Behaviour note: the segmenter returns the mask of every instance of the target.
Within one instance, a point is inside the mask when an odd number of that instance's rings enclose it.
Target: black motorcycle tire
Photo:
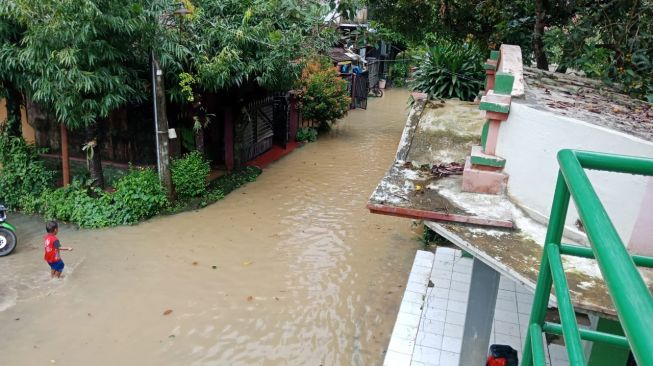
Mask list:
[[[0,257],[6,256],[12,253],[16,246],[17,242],[17,237],[14,232],[4,227],[0,227]]]

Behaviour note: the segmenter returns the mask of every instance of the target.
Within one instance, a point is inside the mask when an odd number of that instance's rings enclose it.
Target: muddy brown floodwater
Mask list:
[[[368,111],[354,110],[327,136],[321,137],[267,168],[258,180],[230,194],[226,199],[199,211],[154,219],[136,226],[101,230],[79,230],[63,226],[59,236],[64,246],[74,246],[74,252],[63,252],[66,279],[52,281],[42,257],[43,220],[15,215],[10,217],[19,228],[20,246],[11,256],[0,258],[0,361],[2,365],[316,365],[381,365],[415,251],[419,246],[409,220],[369,214],[364,204],[393,159],[406,117],[407,91],[389,89],[382,99],[370,100]]]

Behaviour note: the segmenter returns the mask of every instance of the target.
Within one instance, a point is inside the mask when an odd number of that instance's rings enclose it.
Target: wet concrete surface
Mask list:
[[[419,246],[409,220],[369,214],[366,208],[367,198],[392,162],[406,118],[408,91],[388,90],[382,99],[370,100],[368,111],[354,110],[320,141],[305,146],[266,169],[258,180],[230,194],[224,200],[198,211],[154,219],[136,226],[101,230],[79,230],[63,225],[59,236],[64,246],[73,246],[75,251],[61,253],[66,265],[64,280],[49,280],[49,269],[42,258],[43,219],[12,214],[10,221],[18,226],[19,246],[11,256],[0,258],[0,327],[3,337],[0,348],[3,365],[117,365],[381,365],[415,251]]]

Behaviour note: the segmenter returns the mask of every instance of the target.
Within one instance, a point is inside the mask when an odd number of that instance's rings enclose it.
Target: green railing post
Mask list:
[[[565,344],[569,357],[569,362],[571,366],[584,366],[586,362],[577,323],[574,309],[568,289],[568,284],[565,275],[560,254],[560,250],[559,245],[553,244],[549,244],[545,247],[549,261],[556,291],[556,295]]]
[[[555,190],[553,203],[545,241],[548,244],[561,242],[566,217],[570,200],[570,193],[565,183],[563,175],[559,173]],[[538,278],[529,324],[536,324],[541,327],[544,323],[552,286],[552,279],[549,261],[546,254],[546,244],[543,248],[543,253]],[[531,350],[531,336],[529,331],[527,334],[522,356],[522,366],[533,366],[533,361]]]

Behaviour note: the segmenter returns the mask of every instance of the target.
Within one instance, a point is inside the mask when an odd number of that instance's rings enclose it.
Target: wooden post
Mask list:
[[[231,171],[234,167],[234,126],[233,117],[231,109],[227,108],[224,112],[224,133],[225,163],[227,170]]]
[[[62,166],[63,182],[64,187],[70,185],[70,169],[69,160],[68,137],[68,132],[66,127],[64,123],[60,123],[61,155]]]
[[[153,53],[151,57],[154,111],[155,130],[157,150],[157,163],[158,171],[161,182],[167,193],[169,199],[173,200],[174,194],[172,184],[170,168],[168,126],[164,80],[163,71],[160,67],[158,62]]]

